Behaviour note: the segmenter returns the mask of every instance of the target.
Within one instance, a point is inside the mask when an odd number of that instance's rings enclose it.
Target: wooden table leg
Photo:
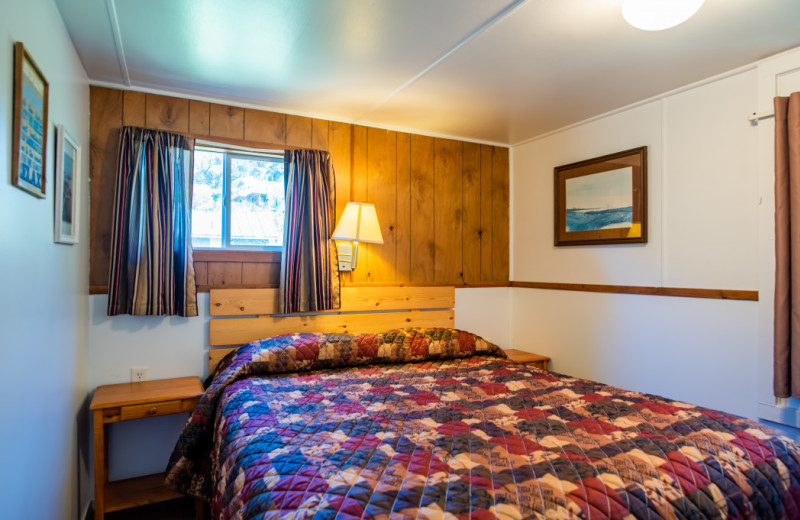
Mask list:
[[[94,436],[94,520],[103,520],[104,516],[104,487],[106,479],[106,467],[105,425],[103,419],[103,410],[94,410],[94,425],[93,423]]]
[[[196,497],[195,502],[195,520],[205,520],[205,508],[206,506],[204,501]]]

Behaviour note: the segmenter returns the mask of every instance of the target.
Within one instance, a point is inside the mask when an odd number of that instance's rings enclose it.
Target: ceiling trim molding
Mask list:
[[[232,106],[299,116],[369,127],[436,138],[451,139],[460,141],[499,147],[511,149],[511,144],[471,138],[455,135],[430,132],[414,128],[386,125],[369,122],[363,122],[333,117],[323,114],[298,111],[284,108],[245,102],[239,100],[222,97],[216,97],[189,91],[168,90],[155,86],[150,86],[143,84],[124,85],[118,82],[102,80],[89,79],[90,86],[127,90],[165,96],[178,97],[191,100]]]
[[[511,4],[495,15],[488,20],[476,30],[444,54],[371,107],[364,113],[356,118],[355,121],[360,121],[367,115],[373,112],[383,105],[402,91],[432,70],[442,62],[457,51],[462,47],[524,4],[529,0],[515,0]]]
[[[107,0],[106,3],[110,26],[113,36],[119,68],[125,85],[129,87],[131,83],[129,71],[126,60],[123,45],[119,23],[115,2],[115,0]]]
[[[582,120],[536,136],[531,137],[509,145],[511,149],[543,139],[574,128],[648,104],[657,101],[721,80],[746,72],[757,69],[765,63],[791,54],[800,50],[800,46],[795,46],[745,65],[677,88],[613,110]]]

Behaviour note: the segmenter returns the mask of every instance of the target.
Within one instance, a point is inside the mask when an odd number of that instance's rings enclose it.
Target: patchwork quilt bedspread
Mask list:
[[[227,358],[187,425],[169,464],[167,481],[174,489],[210,499],[214,518],[480,518],[666,518],[800,518],[800,447],[757,423],[714,410],[555,374],[508,361],[497,347],[471,334],[448,329],[390,331],[384,334],[356,336],[307,334],[271,338],[245,346]]]

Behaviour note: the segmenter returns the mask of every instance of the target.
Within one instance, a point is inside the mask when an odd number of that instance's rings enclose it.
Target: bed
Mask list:
[[[209,500],[214,518],[722,518],[800,518],[800,447],[760,424],[722,412],[553,373],[509,361],[500,348],[471,333],[445,327],[413,327],[382,332],[281,334],[249,343],[226,356],[182,434],[169,463],[167,481],[173,489]]]

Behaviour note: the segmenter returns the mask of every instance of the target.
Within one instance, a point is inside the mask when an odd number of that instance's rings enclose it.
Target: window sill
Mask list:
[[[281,251],[258,251],[236,250],[208,249],[193,249],[193,260],[196,262],[234,262],[257,263],[279,263],[281,260]]]

